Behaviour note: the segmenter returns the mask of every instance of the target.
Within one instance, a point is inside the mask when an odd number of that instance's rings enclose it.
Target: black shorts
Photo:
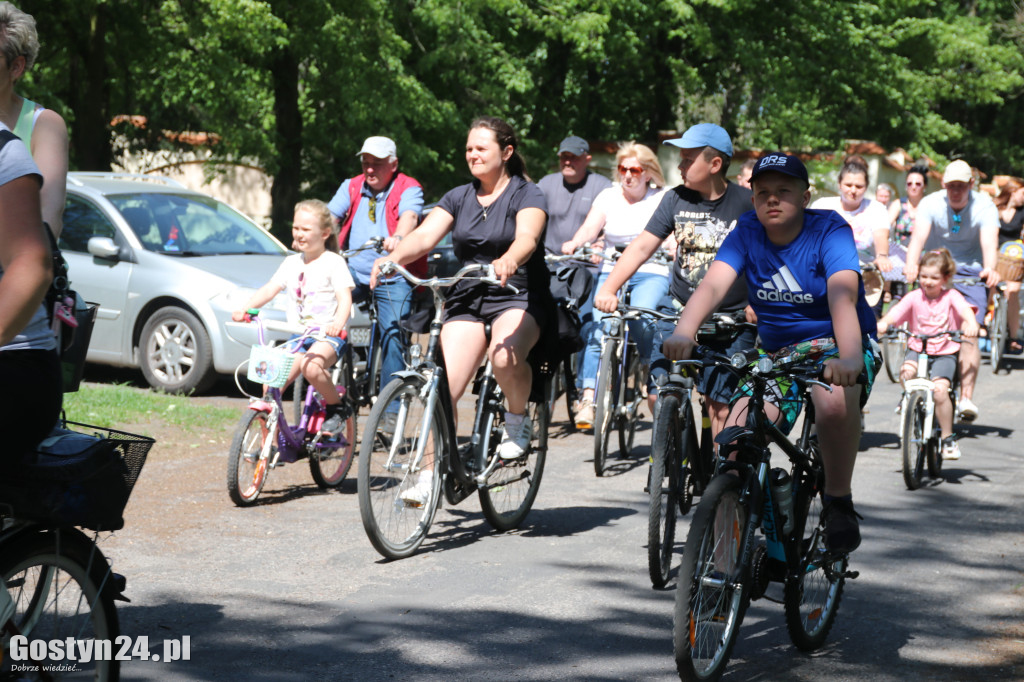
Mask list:
[[[550,296],[536,295],[524,290],[516,293],[492,285],[468,287],[455,293],[446,300],[443,322],[458,321],[467,321],[491,324],[503,313],[510,310],[523,310],[532,316],[542,330],[549,316]]]
[[[5,426],[4,458],[28,453],[46,437],[57,423],[62,405],[62,380],[60,364],[56,351],[34,350],[10,350],[0,352],[0,379],[4,390],[0,391],[0,414]]]

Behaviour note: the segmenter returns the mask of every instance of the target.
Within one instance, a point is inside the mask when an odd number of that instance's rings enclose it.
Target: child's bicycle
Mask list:
[[[265,329],[302,335],[289,347],[298,349],[302,338],[321,338],[325,335],[316,327],[303,328],[260,318],[257,310],[248,310],[248,318],[257,322],[258,342],[248,361],[248,378],[266,386],[266,393],[262,397],[250,396],[250,403],[236,430],[228,456],[227,485],[230,498],[237,506],[249,506],[256,502],[271,469],[308,457],[312,478],[321,489],[340,487],[351,467],[356,441],[356,409],[346,395],[344,381],[352,374],[348,368],[352,358],[347,350],[337,362],[335,374],[342,382],[338,389],[346,409],[345,425],[341,433],[327,438],[319,429],[325,419],[325,403],[312,386],[307,386],[301,414],[296,425],[288,424],[282,398],[282,392],[292,365],[300,353],[278,346],[271,346],[265,340]],[[244,393],[238,374],[244,363],[235,372],[236,383]]]
[[[932,358],[926,351],[929,340],[946,337],[955,342],[963,342],[961,331],[945,331],[931,335],[916,334],[903,329],[893,329],[887,335],[918,338],[922,343],[922,351],[918,354],[917,376],[905,382],[900,405],[900,435],[903,469],[903,477],[908,489],[913,490],[920,488],[925,466],[931,479],[937,479],[941,472],[943,458],[941,432],[935,416],[934,383],[928,376]],[[953,406],[957,406],[959,387],[959,368],[949,389],[949,398]]]
[[[814,406],[810,396],[812,385],[833,389],[820,380],[820,367],[801,359],[761,357],[751,363],[750,355],[741,352],[731,359],[698,346],[690,363],[706,367],[722,367],[734,373],[752,388],[746,425],[725,428],[716,439],[722,454],[735,452],[735,461],[719,458],[717,473],[706,488],[690,525],[677,587],[673,635],[677,669],[682,680],[717,680],[723,675],[749,603],[765,596],[770,582],[782,582],[786,625],[793,643],[804,652],[821,648],[835,621],[846,580],[859,575],[848,569],[848,554],[827,552],[821,519],[824,468],[814,428]],[[805,415],[799,438],[794,443],[765,415],[764,395],[772,379],[796,381],[804,395]],[[779,447],[791,462],[790,470],[771,467],[772,445]]]

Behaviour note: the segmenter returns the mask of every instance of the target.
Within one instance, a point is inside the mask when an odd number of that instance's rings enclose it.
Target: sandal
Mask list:
[[[1005,352],[1007,354],[1018,355],[1024,352],[1024,339],[1020,338],[1011,338],[1006,341]]]

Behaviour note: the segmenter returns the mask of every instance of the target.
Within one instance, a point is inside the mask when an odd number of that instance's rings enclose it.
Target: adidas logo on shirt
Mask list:
[[[761,300],[775,302],[808,303],[814,303],[814,297],[808,293],[802,293],[802,288],[787,266],[782,266],[772,278],[762,283],[761,287],[757,292],[757,297]]]

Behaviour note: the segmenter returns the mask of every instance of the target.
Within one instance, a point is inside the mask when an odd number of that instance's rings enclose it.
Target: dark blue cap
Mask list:
[[[800,179],[809,184],[809,179],[807,169],[798,157],[782,152],[771,152],[759,158],[751,173],[750,181],[752,182],[759,176],[767,172],[776,172]]]

